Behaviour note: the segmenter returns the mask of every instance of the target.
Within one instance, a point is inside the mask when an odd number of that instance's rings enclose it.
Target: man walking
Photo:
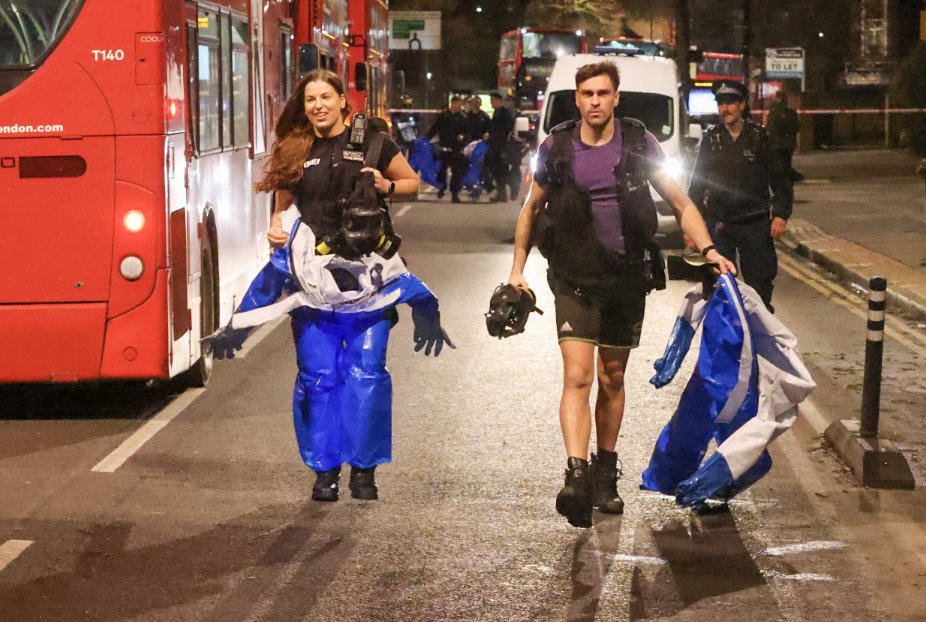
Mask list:
[[[702,139],[689,190],[689,196],[702,213],[718,250],[728,259],[735,262],[738,254],[743,280],[757,291],[770,311],[774,278],[777,274],[777,259],[774,240],[783,234],[792,210],[792,187],[787,170],[771,146],[768,133],[763,126],[743,117],[747,89],[741,82],[721,81],[713,86],[721,122],[708,130]]]
[[[648,183],[652,184],[674,212],[682,229],[720,272],[734,271],[733,265],[716,251],[700,214],[671,176],[657,165],[665,157],[656,139],[635,119],[616,120],[613,113],[618,102],[620,78],[616,65],[608,61],[580,67],[576,75],[576,103],[582,120],[557,125],[539,149],[536,173],[516,226],[513,261],[508,283],[527,289],[523,268],[534,239],[549,262],[548,281],[554,294],[558,339],[563,362],[563,386],[559,415],[567,456],[566,481],[556,500],[556,508],[573,526],[590,527],[593,506],[606,513],[622,513],[624,504],[615,487],[619,474],[616,444],[625,408],[624,374],[631,350],[639,345],[648,287],[644,251],[656,232],[656,214]],[[597,371],[599,387],[594,409],[597,451],[588,462],[592,420],[590,390]]]

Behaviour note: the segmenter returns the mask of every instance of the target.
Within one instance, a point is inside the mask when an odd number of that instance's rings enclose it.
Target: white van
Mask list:
[[[674,60],[665,57],[606,53],[564,55],[557,60],[551,74],[537,127],[537,145],[542,142],[555,125],[572,118],[579,119],[579,114],[575,102],[575,74],[579,67],[604,61],[613,62],[620,71],[620,97],[616,113],[617,117],[632,117],[642,121],[659,142],[666,156],[665,169],[686,189],[692,163],[683,147],[697,142],[701,135],[701,127],[695,123],[689,126],[685,109],[680,97],[679,78]],[[671,209],[652,189],[656,203],[659,223],[657,236],[680,241],[680,230]]]

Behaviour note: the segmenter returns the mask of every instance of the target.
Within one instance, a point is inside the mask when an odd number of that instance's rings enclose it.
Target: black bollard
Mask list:
[[[864,438],[874,438],[878,436],[879,415],[885,317],[887,279],[877,276],[870,279],[869,290],[867,332],[862,400],[859,435]]]

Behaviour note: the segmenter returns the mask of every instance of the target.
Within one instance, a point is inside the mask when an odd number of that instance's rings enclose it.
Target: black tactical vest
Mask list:
[[[535,244],[547,259],[553,276],[576,286],[601,286],[611,282],[616,274],[629,271],[642,273],[644,268],[644,250],[654,237],[658,224],[655,204],[649,191],[646,147],[645,126],[636,119],[622,118],[619,123],[622,134],[622,156],[613,171],[620,208],[622,230],[625,244],[625,254],[621,256],[604,247],[594,233],[590,193],[576,183],[572,168],[573,153],[572,136],[578,123],[573,119],[552,128],[553,144],[546,164],[549,183],[548,198],[535,229]]]

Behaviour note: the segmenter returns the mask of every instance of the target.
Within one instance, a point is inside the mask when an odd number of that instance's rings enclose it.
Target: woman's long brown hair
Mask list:
[[[261,192],[271,192],[277,190],[293,190],[301,179],[304,170],[303,165],[312,145],[315,134],[305,110],[304,97],[307,84],[314,81],[324,82],[332,86],[339,95],[345,95],[343,81],[333,72],[323,69],[315,69],[304,76],[296,86],[287,101],[275,125],[276,140],[272,148],[270,157],[265,165],[262,179],[255,184],[255,190]],[[342,120],[350,115],[351,107],[348,101],[342,111]]]

